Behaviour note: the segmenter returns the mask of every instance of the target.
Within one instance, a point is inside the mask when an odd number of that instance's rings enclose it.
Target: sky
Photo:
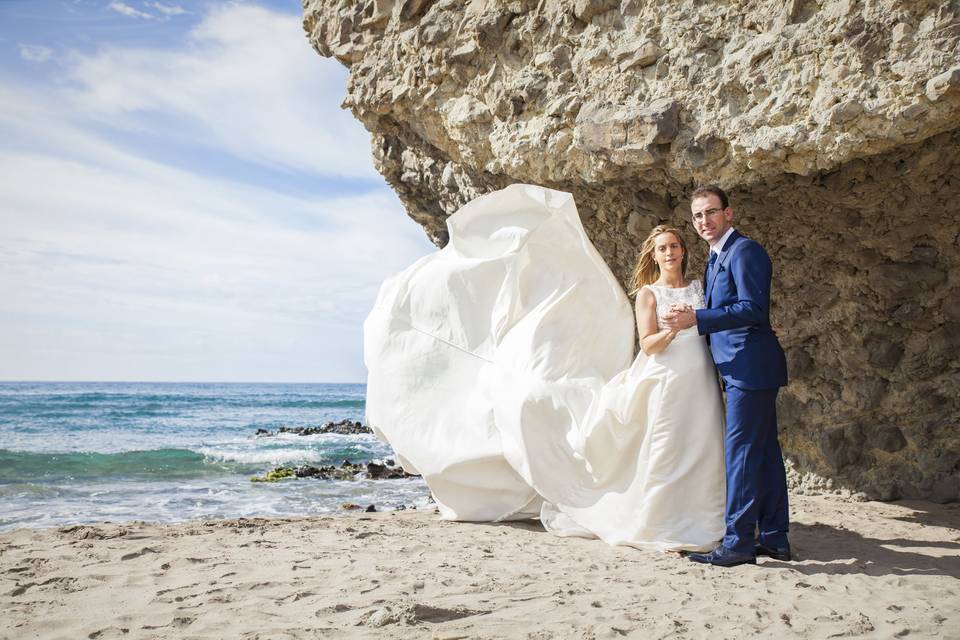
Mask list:
[[[0,380],[299,382],[363,382],[362,325],[383,280],[435,249],[373,166],[366,129],[339,105],[345,94],[346,68],[313,52],[302,30],[300,1],[0,0]]]

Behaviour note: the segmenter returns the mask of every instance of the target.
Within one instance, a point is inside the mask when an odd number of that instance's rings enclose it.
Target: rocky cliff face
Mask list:
[[[960,122],[960,2],[939,0],[781,0],[657,2],[646,0],[304,0],[304,28],[317,51],[350,67],[345,103],[372,134],[376,165],[400,196],[412,218],[441,246],[446,241],[444,218],[476,195],[522,181],[573,192],[589,234],[616,274],[625,281],[648,229],[663,221],[688,229],[698,273],[706,250],[690,227],[687,194],[697,183],[716,182],[730,191],[738,228],[767,247],[775,263],[773,315],[788,355],[792,383],[780,396],[781,430],[786,453],[800,468],[877,498],[924,497],[945,501],[960,497]]]

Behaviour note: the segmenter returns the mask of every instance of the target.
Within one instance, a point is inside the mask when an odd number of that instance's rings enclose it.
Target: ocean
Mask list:
[[[365,384],[92,383],[0,382],[0,531],[21,527],[42,527],[110,521],[172,522],[198,519],[267,516],[302,516],[340,511],[342,503],[374,504],[380,510],[412,505],[427,506],[429,491],[420,478],[339,481],[304,478],[256,484],[249,479],[279,466],[340,464],[344,460],[363,462],[393,457],[391,448],[371,435],[254,436],[258,428],[276,432],[279,427],[309,427],[346,419],[363,422]]]

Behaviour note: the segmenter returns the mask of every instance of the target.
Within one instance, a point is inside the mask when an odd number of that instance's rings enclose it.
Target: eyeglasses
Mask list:
[[[715,208],[710,208],[703,211],[697,212],[692,215],[692,220],[695,222],[701,222],[706,218],[714,215],[722,211],[724,209],[713,207]]]

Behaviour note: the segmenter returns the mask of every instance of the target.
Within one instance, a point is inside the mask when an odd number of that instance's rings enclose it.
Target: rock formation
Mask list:
[[[320,426],[316,427],[280,427],[276,433],[259,427],[255,433],[255,437],[271,437],[284,433],[305,436],[323,434],[352,435],[369,434],[373,433],[372,429],[364,425],[358,421],[352,421],[348,419],[335,422],[327,422]]]
[[[446,242],[444,218],[477,195],[521,181],[573,192],[588,233],[615,273],[625,282],[644,236],[659,221],[689,229],[688,241],[698,248],[691,269],[699,273],[705,249],[690,228],[687,195],[695,184],[714,181],[730,191],[738,228],[766,246],[775,263],[773,316],[788,354],[792,383],[781,395],[781,430],[786,453],[800,468],[876,498],[923,497],[946,502],[960,498],[960,361],[960,226],[960,1],[933,0],[782,0],[653,2],[638,0],[304,0],[304,28],[319,54],[337,59],[350,69],[345,105],[370,130],[375,164],[399,195],[409,214],[439,246]]]
[[[402,467],[397,466],[393,459],[388,459],[384,461],[371,461],[364,463],[353,463],[348,460],[344,460],[339,467],[331,465],[318,467],[310,465],[303,465],[295,467],[277,467],[261,476],[250,477],[252,482],[276,482],[287,479],[311,477],[326,480],[356,480],[360,479],[377,480],[387,480],[420,477],[404,471]]]

